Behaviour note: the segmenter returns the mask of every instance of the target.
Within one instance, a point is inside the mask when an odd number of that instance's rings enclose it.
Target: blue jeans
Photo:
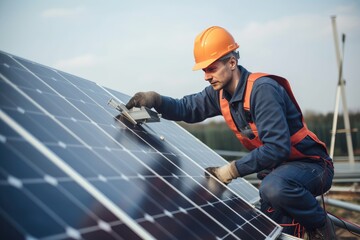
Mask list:
[[[326,212],[319,204],[315,197],[324,193],[330,189],[334,173],[333,168],[330,164],[327,164],[323,161],[310,162],[298,161],[291,161],[283,164],[276,168],[264,178],[259,189],[261,200],[261,210],[275,221],[279,223],[290,223],[278,221],[290,221],[293,219],[308,230],[322,227],[325,223]],[[270,206],[275,211],[271,213],[267,211]]]

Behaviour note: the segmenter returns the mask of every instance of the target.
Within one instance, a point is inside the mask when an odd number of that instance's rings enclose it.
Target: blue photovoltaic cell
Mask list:
[[[162,119],[159,123],[135,125],[118,116],[119,112],[106,104],[110,97],[124,103],[130,98],[126,95],[100,86],[90,81],[7,54],[0,52],[0,130],[0,148],[1,152],[0,173],[0,237],[4,239],[40,238],[53,239],[135,239],[139,238],[172,239],[275,239],[282,229],[247,202],[254,203],[258,200],[257,189],[241,178],[226,186],[204,175],[204,168],[208,166],[224,165],[225,160],[173,122]]]

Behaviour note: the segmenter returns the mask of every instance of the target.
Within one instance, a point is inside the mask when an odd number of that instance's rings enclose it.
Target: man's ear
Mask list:
[[[235,70],[237,66],[237,62],[235,58],[235,57],[232,56],[232,58],[231,56],[229,62],[231,70]]]

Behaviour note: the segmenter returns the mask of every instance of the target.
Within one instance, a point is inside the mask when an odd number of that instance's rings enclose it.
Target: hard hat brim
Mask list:
[[[203,61],[198,63],[193,66],[192,70],[194,71],[203,69],[207,67],[217,60],[218,59],[208,59],[210,60]]]

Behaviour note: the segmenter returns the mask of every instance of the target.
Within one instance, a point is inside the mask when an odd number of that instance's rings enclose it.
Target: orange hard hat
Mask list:
[[[232,35],[225,29],[221,27],[215,26],[211,26],[213,27],[208,28],[202,32],[195,38],[194,47],[194,52],[195,64],[192,70],[197,70],[205,68],[223,56],[233,51],[239,47],[239,46],[235,41]]]

